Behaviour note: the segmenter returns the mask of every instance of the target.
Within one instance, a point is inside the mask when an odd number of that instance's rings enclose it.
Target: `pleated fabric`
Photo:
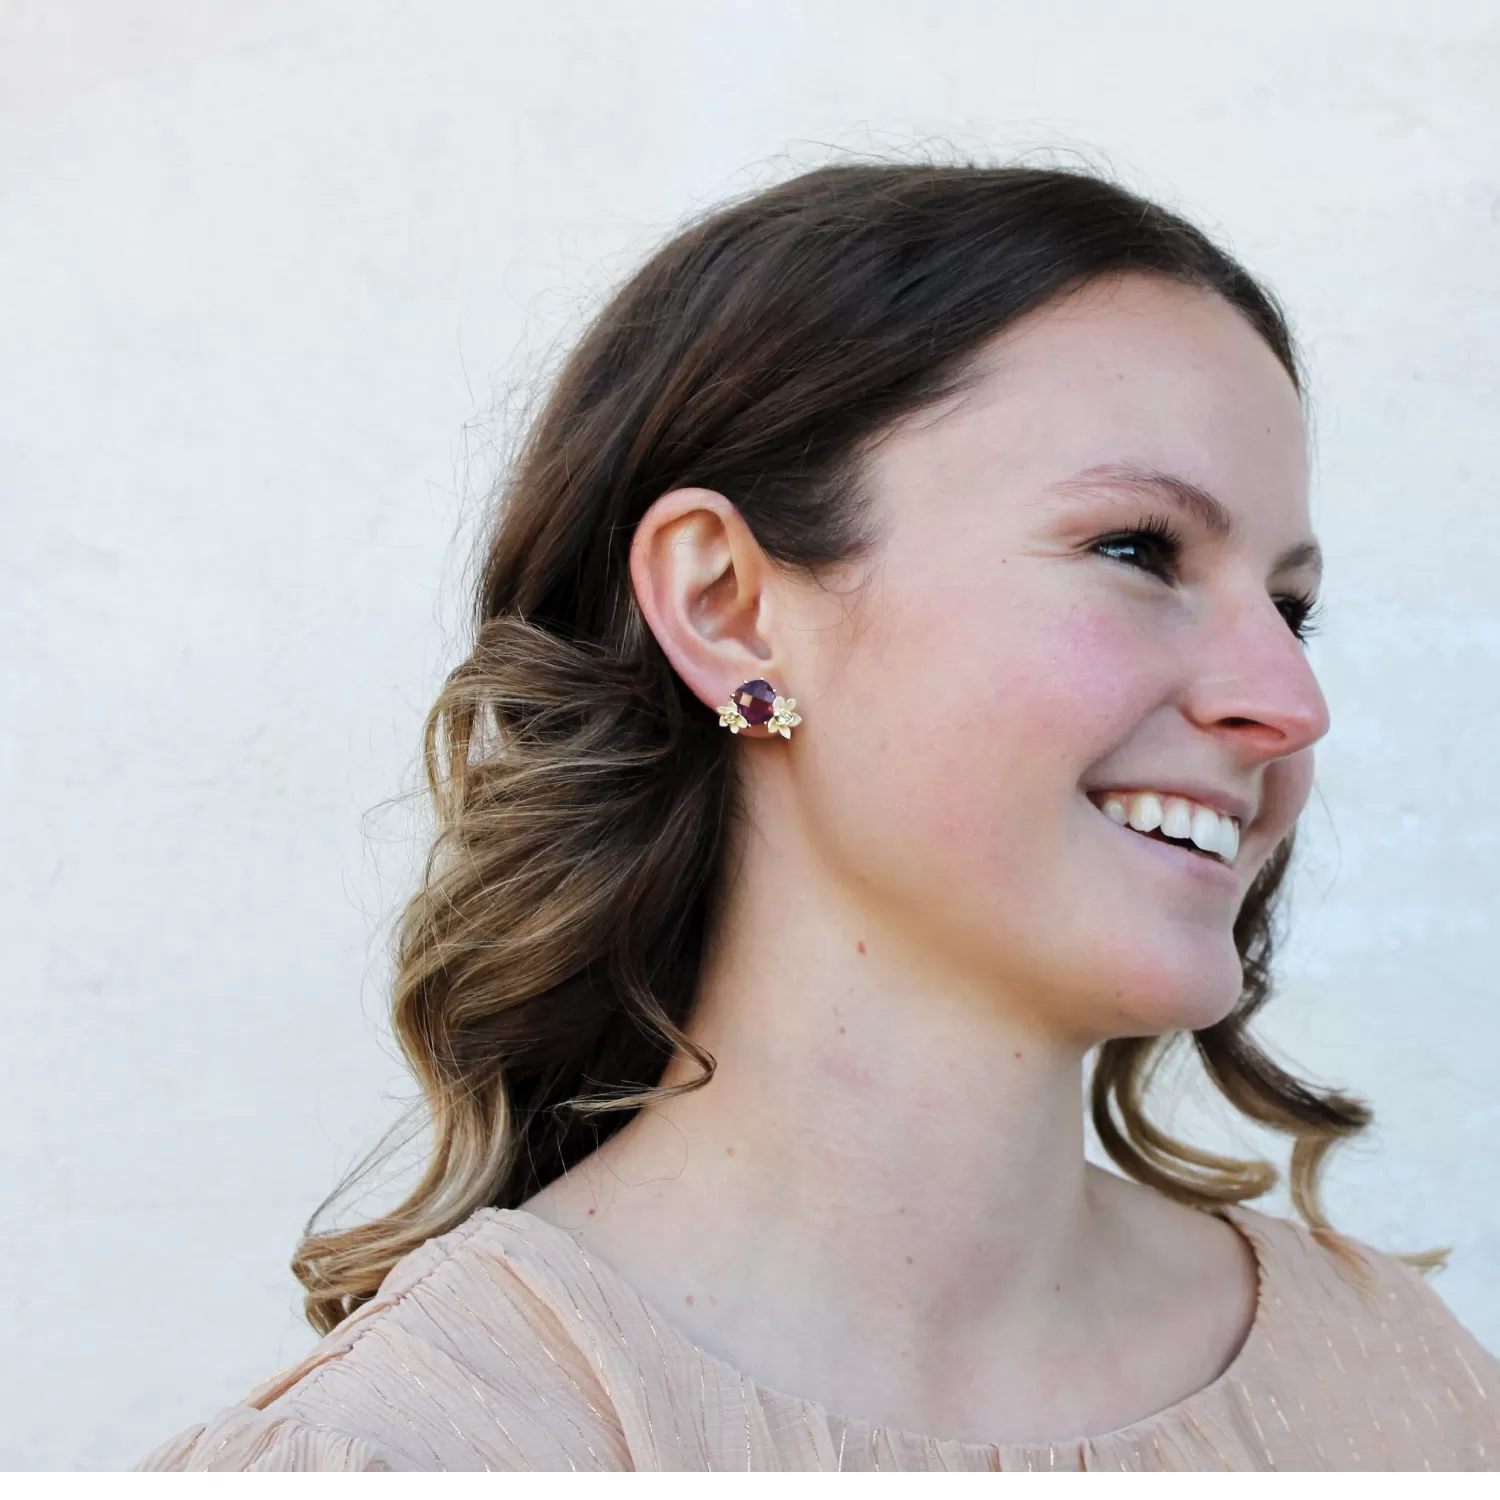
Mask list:
[[[1394,1259],[1347,1239],[1319,1238],[1299,1225],[1243,1208],[1221,1210],[1251,1243],[1259,1267],[1259,1302],[1248,1338],[1225,1372],[1207,1387],[1163,1412],[1107,1434],[1042,1444],[978,1444],[927,1436],[830,1413],[815,1401],[766,1389],[682,1336],[611,1269],[591,1260],[570,1234],[523,1210],[481,1210],[453,1232],[431,1240],[393,1268],[376,1297],[323,1339],[302,1361],[259,1386],[241,1402],[161,1445],[136,1467],[147,1470],[1448,1470],[1500,1468],[1500,1365],[1458,1322],[1418,1274]]]

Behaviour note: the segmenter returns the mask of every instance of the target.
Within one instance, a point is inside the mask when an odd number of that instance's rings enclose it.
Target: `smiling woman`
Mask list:
[[[1328,711],[1304,651],[1318,585],[1297,364],[1282,314],[1244,270],[1181,219],[1089,175],[1022,169],[848,165],[810,174],[708,216],[664,246],[606,307],[567,364],[498,504],[469,657],[454,669],[428,723],[427,760],[441,833],[401,932],[393,1024],[426,1096],[433,1154],[408,1200],[374,1222],[310,1233],[294,1260],[322,1341],[304,1361],[148,1458],[151,1468],[1485,1468],[1500,1450],[1500,1370],[1407,1264],[1334,1233],[1318,1208],[1318,1171],[1330,1147],[1368,1123],[1358,1100],[1293,1078],[1258,1049],[1248,1027],[1270,994],[1272,919]],[[1147,1114],[1145,1088],[1162,1048],[1185,1036],[1231,1103],[1290,1138],[1294,1223],[1244,1207],[1276,1179],[1270,1163],[1224,1159],[1170,1137]],[[1119,1174],[1086,1163],[1079,1073],[1095,1048],[1091,1115]]]

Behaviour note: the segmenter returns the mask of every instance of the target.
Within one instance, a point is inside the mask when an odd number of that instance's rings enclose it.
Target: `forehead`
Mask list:
[[[977,486],[993,496],[1054,486],[1079,473],[1115,466],[1180,475],[1217,497],[1247,529],[1306,529],[1307,443],[1301,404],[1290,377],[1268,345],[1241,314],[1216,294],[1155,277],[1134,275],[1091,285],[1029,315],[982,349],[955,395],[900,427],[880,460],[891,479],[926,471],[929,492],[963,493]]]

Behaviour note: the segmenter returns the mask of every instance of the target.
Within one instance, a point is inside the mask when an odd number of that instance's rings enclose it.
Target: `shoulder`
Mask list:
[[[151,1469],[552,1469],[629,1467],[628,1455],[605,1388],[590,1360],[586,1339],[558,1313],[570,1304],[566,1259],[548,1237],[560,1233],[524,1215],[483,1209],[449,1233],[428,1241],[393,1267],[375,1297],[321,1340],[300,1362],[265,1381],[236,1405],[156,1449],[139,1467]]]
[[[1420,1270],[1396,1256],[1341,1232],[1311,1228],[1300,1222],[1238,1205],[1225,1214],[1252,1243],[1263,1272],[1277,1281],[1274,1294],[1336,1307],[1351,1317],[1389,1320],[1393,1315],[1404,1320],[1412,1318],[1436,1330],[1469,1336]]]
[[[1299,1223],[1239,1206],[1225,1213],[1253,1244],[1260,1267],[1260,1305],[1257,1317],[1262,1357],[1294,1381],[1306,1377],[1370,1408],[1385,1407],[1400,1423],[1417,1413],[1428,1426],[1486,1434],[1491,1445],[1500,1433],[1500,1364],[1465,1328],[1419,1270],[1348,1235],[1310,1229]]]

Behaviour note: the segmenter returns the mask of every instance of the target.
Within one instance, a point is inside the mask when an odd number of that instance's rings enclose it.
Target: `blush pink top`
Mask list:
[[[1247,1339],[1227,1369],[1208,1386],[1165,1411],[1106,1434],[1040,1444],[978,1444],[922,1435],[828,1412],[815,1400],[770,1390],[689,1341],[609,1268],[590,1260],[570,1234],[522,1210],[480,1210],[454,1231],[429,1241],[393,1268],[375,1297],[320,1342],[301,1362],[258,1387],[245,1400],[162,1445],[137,1467],[150,1470],[1020,1470],[1359,1470],[1486,1469],[1500,1468],[1500,1365],[1468,1334],[1416,1272],[1390,1257],[1345,1240],[1364,1275],[1298,1225],[1242,1208],[1222,1212],[1250,1241],[1259,1266],[1259,1301]]]

